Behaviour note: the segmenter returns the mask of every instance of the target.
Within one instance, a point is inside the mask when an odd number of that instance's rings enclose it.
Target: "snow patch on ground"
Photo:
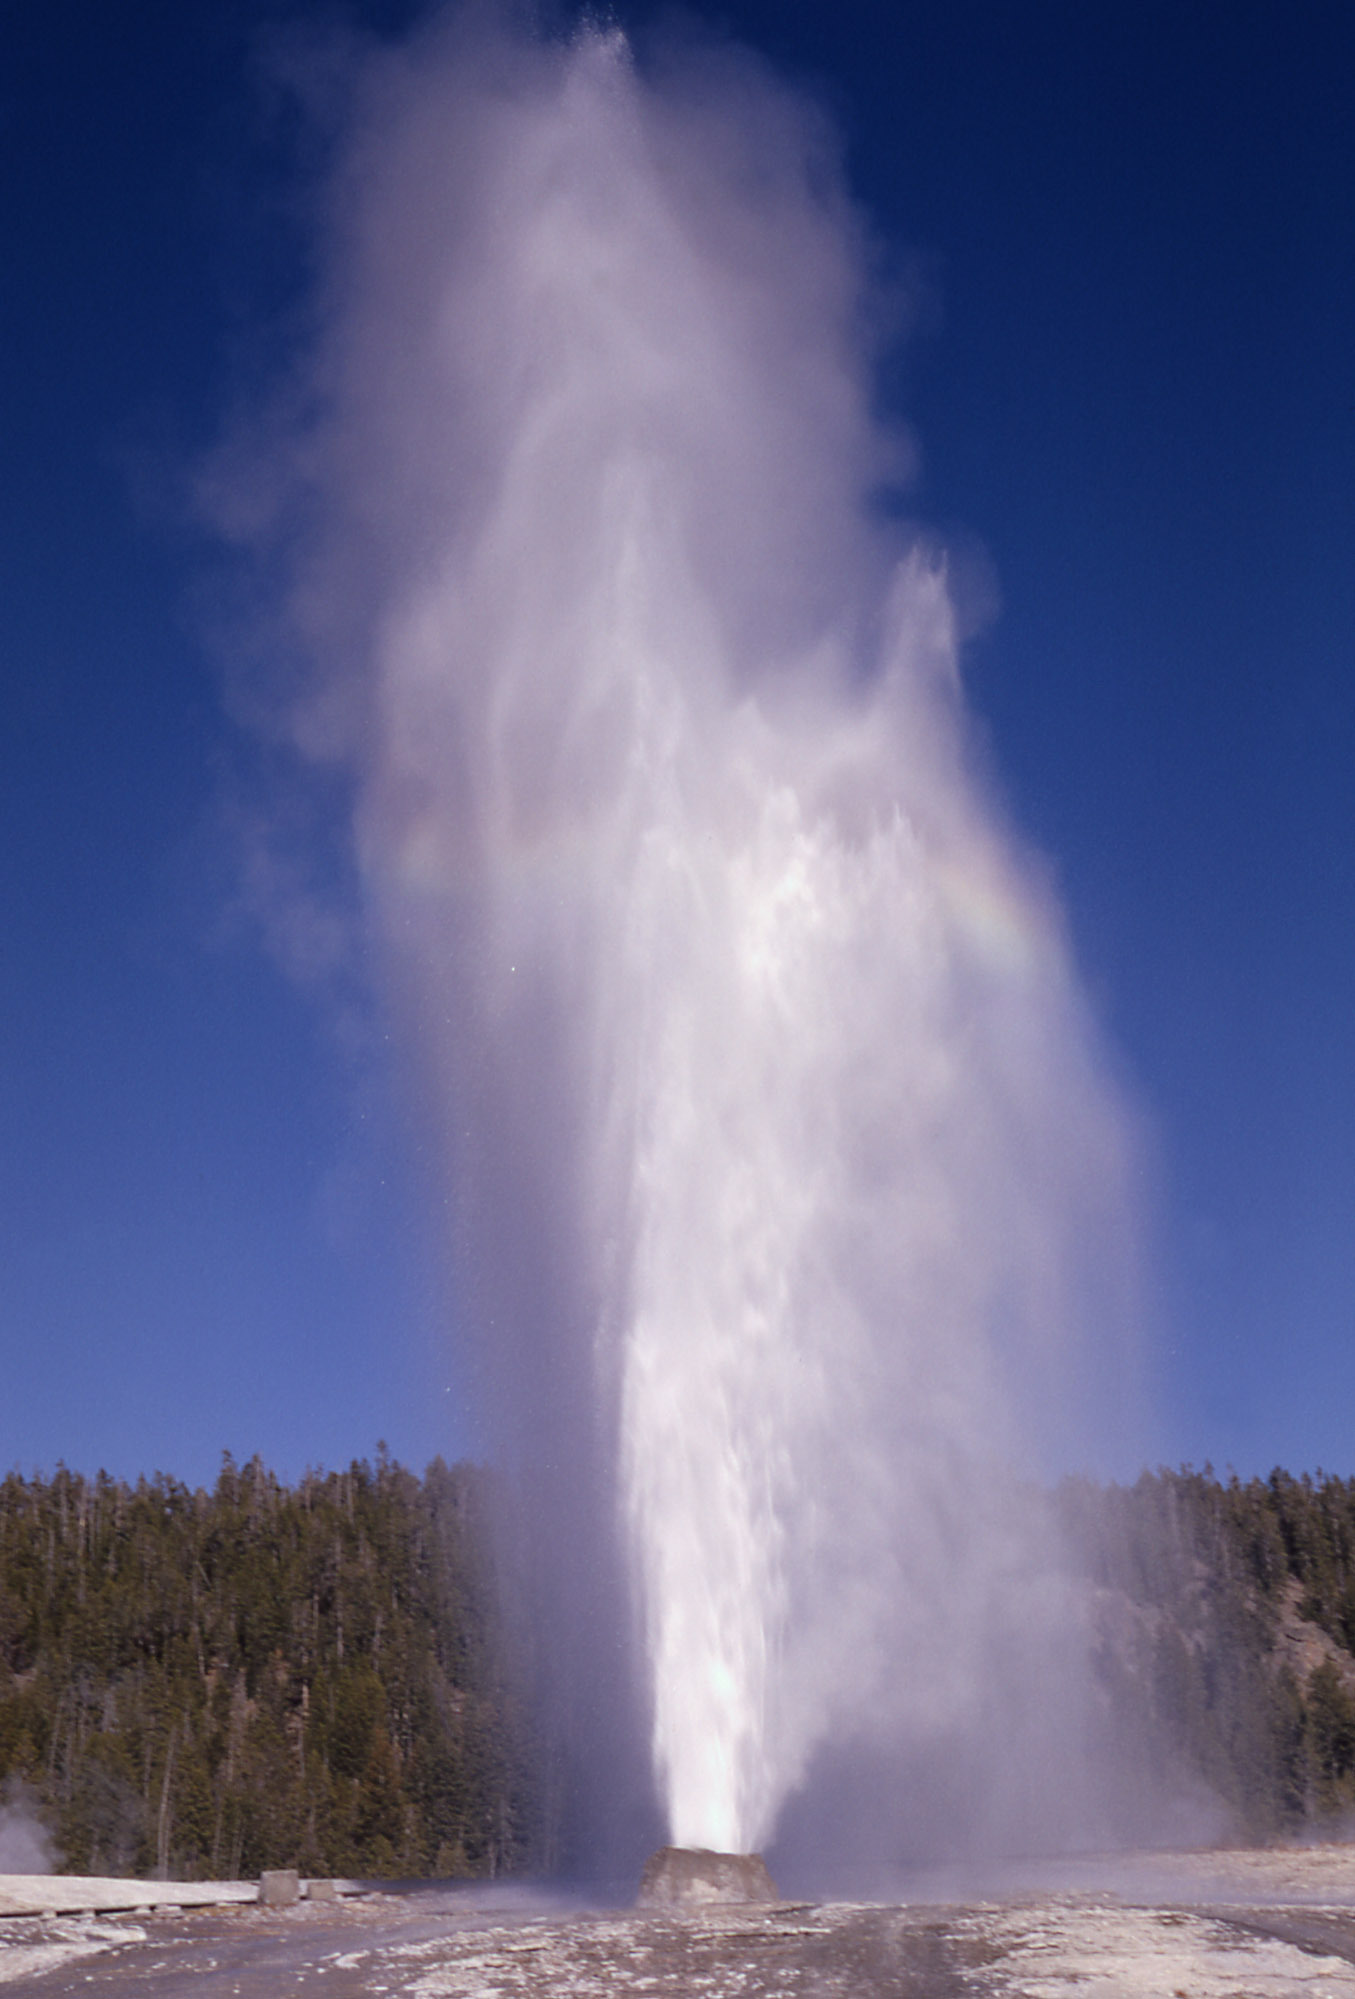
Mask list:
[[[8,1924],[0,1934],[0,1984],[46,1974],[84,1958],[97,1956],[116,1946],[146,1942],[147,1931],[133,1925],[67,1921],[53,1921],[41,1924]]]
[[[1075,1989],[1078,1999],[1239,1999],[1355,1999],[1355,1966],[1340,1958],[1317,1955],[1278,1940],[1248,1935],[1226,1923],[1180,1911],[1127,1908],[1108,1904],[1062,1906],[1046,1904],[1028,1909],[974,1914],[955,1925],[958,1936],[968,1932],[1000,1955],[978,1975],[983,1987],[1008,1999],[1068,1999]]]

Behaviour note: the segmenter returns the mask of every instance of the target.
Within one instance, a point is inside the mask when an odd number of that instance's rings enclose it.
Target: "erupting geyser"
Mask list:
[[[1026,1456],[1091,1271],[1116,1252],[1124,1144],[1050,894],[986,795],[969,759],[945,564],[892,525],[873,497],[905,470],[902,445],[873,419],[866,251],[819,117],[743,56],[687,50],[638,69],[620,33],[585,27],[566,45],[527,42],[452,20],[360,66],[333,202],[322,323],[287,437],[234,492],[240,528],[285,548],[292,641],[312,664],[287,722],[302,755],[351,772],[361,893],[391,1009],[419,1065],[456,1200],[456,1264],[508,1455],[527,1482],[551,1609],[542,1652],[569,1665],[565,1726],[584,1729],[591,1669],[622,1643],[599,1583],[614,1544],[629,1578],[656,1785],[674,1845],[738,1855],[770,1840],[789,1797],[863,1743],[862,1768],[911,1757],[1004,1810],[1050,1759],[1036,1720],[1053,1609],[1037,1523],[1001,1470]]]

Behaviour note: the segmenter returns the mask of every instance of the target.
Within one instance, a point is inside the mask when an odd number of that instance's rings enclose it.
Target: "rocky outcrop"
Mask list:
[[[780,1899],[761,1854],[721,1854],[710,1850],[663,1847],[650,1857],[643,1872],[636,1904],[638,1908],[661,1909],[688,1908],[721,1903],[772,1903]]]

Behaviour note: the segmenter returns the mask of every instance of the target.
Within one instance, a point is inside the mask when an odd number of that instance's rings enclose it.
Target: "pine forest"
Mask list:
[[[384,1453],[287,1487],[261,1464],[226,1461],[211,1492],[159,1476],[131,1484],[68,1472],[0,1480],[0,1785],[39,1812],[62,1871],[186,1878],[249,1878],[272,1866],[357,1878],[486,1876],[548,1868],[557,1857],[545,1820],[547,1753],[533,1724],[526,1676],[498,1606],[487,1472],[435,1462],[420,1479]],[[1217,1479],[1208,1469],[1147,1472],[1131,1487],[1067,1480],[1053,1497],[1091,1643],[1090,1731],[1127,1840],[1169,1838],[1176,1804],[1183,1837],[1268,1841],[1342,1828],[1355,1810],[1355,1480],[1274,1473],[1266,1480]]]
[[[484,1473],[434,1462],[422,1480],[381,1457],[286,1487],[260,1464],[225,1461],[214,1491],[193,1491],[163,1476],[128,1484],[70,1474],[0,1482],[0,1775],[35,1802],[54,1835],[58,1866],[71,1871],[183,1878],[248,1878],[273,1865],[333,1876],[491,1875],[521,1866],[533,1845],[530,1752],[495,1605]]]

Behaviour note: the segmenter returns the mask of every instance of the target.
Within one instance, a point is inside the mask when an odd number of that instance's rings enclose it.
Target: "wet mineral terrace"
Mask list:
[[[214,1999],[295,1999],[295,1995],[410,1995],[410,1999],[700,1999],[820,1999],[960,1999],[1299,1999],[1355,1999],[1355,1848],[1319,1847],[1266,1854],[1137,1856],[1023,1873],[962,1896],[957,1882],[922,1882],[920,1896],[892,1903],[802,1903],[714,1908],[683,1914],[588,1909],[533,1890],[435,1886],[403,1894],[369,1893],[332,1903],[139,1911],[125,1916],[14,1917],[0,1922],[0,1978],[7,1999],[23,1994]]]

